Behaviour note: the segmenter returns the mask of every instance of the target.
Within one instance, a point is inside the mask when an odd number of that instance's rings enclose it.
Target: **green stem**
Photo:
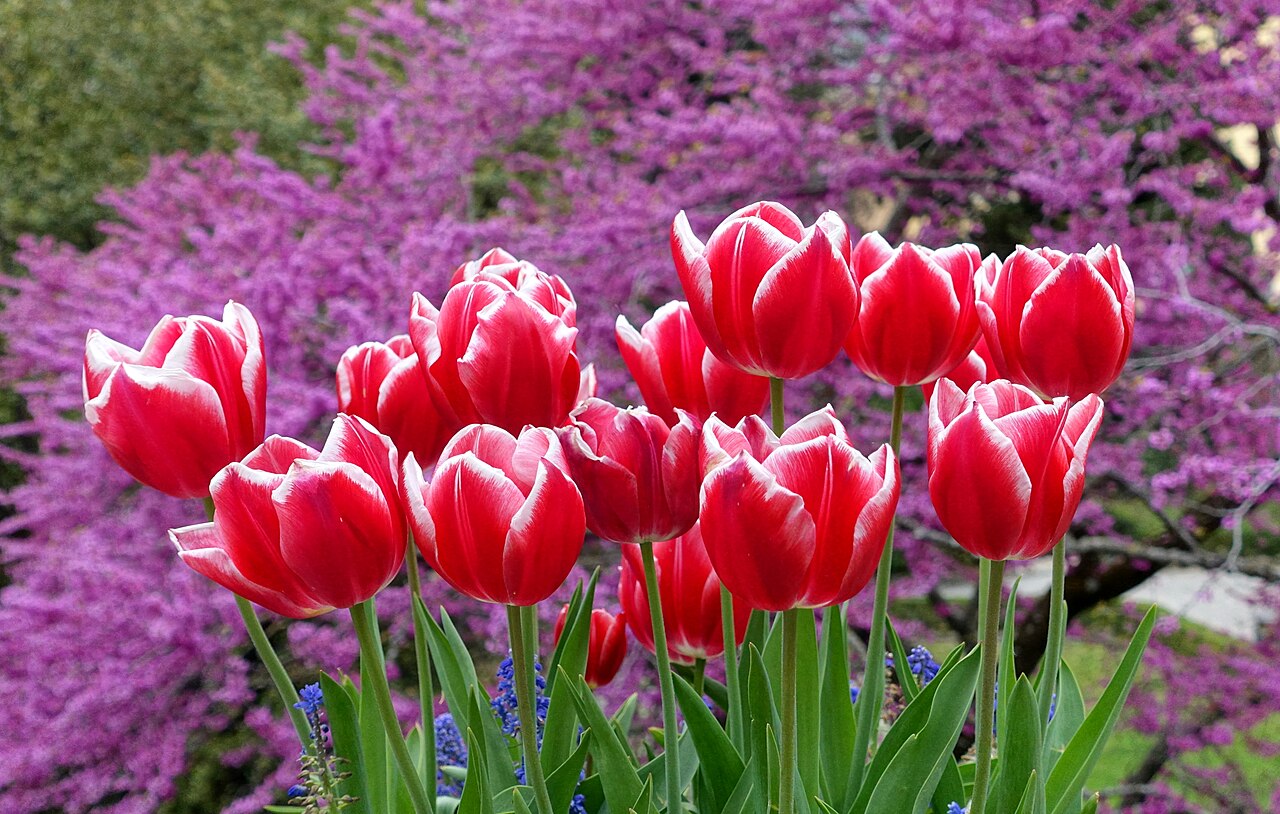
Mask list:
[[[680,782],[679,741],[671,666],[669,656],[652,542],[646,541],[640,543],[645,579],[645,583],[655,647],[663,709],[664,752],[668,814],[683,812],[682,791]]]
[[[426,631],[419,616],[419,609],[425,616],[425,608],[421,604],[421,582],[417,557],[417,551],[410,532],[406,556],[414,631],[414,645],[418,682],[421,721],[424,735],[420,740],[419,762],[423,767],[423,781],[435,789],[436,753],[434,733],[434,690]]]
[[[724,643],[725,675],[728,699],[726,726],[733,744],[742,752],[745,742],[742,718],[742,701],[740,697],[738,654],[734,621],[733,599],[728,589],[721,585],[720,592],[722,623],[722,634]]]
[[[891,577],[895,524],[891,522],[885,545],[877,568],[872,620],[867,644],[866,667],[857,703],[858,715],[854,746],[854,789],[861,785],[868,753],[876,744],[883,701],[885,638],[889,585]],[[906,391],[908,387],[896,386],[893,393],[890,445],[896,455],[900,451]]]
[[[434,807],[429,801],[408,749],[393,706],[385,671],[380,669],[366,670],[362,672],[362,692],[372,692],[386,737],[409,794],[415,814],[434,814]],[[360,603],[350,608],[350,615],[358,638],[363,664],[372,666],[381,663],[381,644],[373,632],[369,619],[371,610],[366,603]]]
[[[779,814],[792,814],[795,810],[795,789],[797,742],[796,720],[797,716],[797,679],[796,674],[798,623],[798,616],[802,611],[797,608],[782,612],[782,626],[781,739],[779,789]]]
[[[976,734],[976,766],[972,800],[968,810],[980,814],[985,810],[991,766],[995,708],[995,690],[1000,638],[1000,619],[1004,562],[983,559],[980,567],[988,572],[987,585],[980,604],[980,617],[983,621],[981,643],[982,667],[977,689],[978,698],[975,722]]]
[[[1048,635],[1044,657],[1041,664],[1041,672],[1038,701],[1041,725],[1045,726],[1048,721],[1056,688],[1062,653],[1065,609],[1064,602],[1065,565],[1065,540],[1060,540],[1053,549],[1051,590]]]
[[[784,379],[770,377],[770,397],[772,428],[776,435],[781,435],[785,428],[784,394]]]
[[[703,695],[705,681],[706,659],[702,658],[696,658],[693,670],[693,678],[692,687],[699,696]]]
[[[542,814],[553,814],[550,798],[538,748],[536,711],[535,706],[535,654],[530,647],[530,642],[536,635],[530,629],[530,622],[536,627],[536,606],[523,607],[507,605],[507,615],[515,681],[522,750],[526,779],[534,792],[538,811]]]
[[[296,689],[272,645],[250,601],[233,593],[240,616],[256,652],[266,667],[282,703],[294,726],[304,750],[311,745],[310,726],[304,713],[295,705],[300,702]],[[213,521],[215,512],[212,497],[206,497],[203,502],[208,520]]]

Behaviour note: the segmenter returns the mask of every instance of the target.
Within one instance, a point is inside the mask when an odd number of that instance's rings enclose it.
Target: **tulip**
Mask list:
[[[638,331],[620,314],[616,324],[616,339],[624,361],[638,385],[647,407],[670,425],[678,423],[675,408],[681,408],[704,422],[714,410],[725,421],[735,423],[746,415],[758,413],[769,398],[769,384],[766,378],[745,373],[717,359],[709,350],[693,321],[688,304],[680,301],[673,301],[659,308],[652,319]]]
[[[139,351],[111,339],[95,329],[88,332],[83,368],[83,389],[86,420],[116,462],[139,482],[175,497],[208,497],[211,479],[226,465],[242,458],[262,442],[264,431],[266,380],[262,337],[255,319],[245,306],[228,301],[221,322],[205,316],[162,317]]]
[[[459,282],[448,291],[439,311],[423,295],[414,293],[409,332],[413,347],[425,366],[429,386],[439,390],[443,402],[437,407],[456,416],[459,423],[490,423],[515,434],[527,424],[552,427],[562,424],[577,403],[582,376],[575,350],[574,304],[566,286],[525,263],[514,273],[487,272],[489,265],[471,273],[458,271]]]
[[[671,231],[672,252],[694,322],[714,356],[747,373],[778,378],[797,378],[815,372],[833,361],[858,311],[859,295],[850,272],[851,243],[847,227],[834,212],[826,212],[807,229],[790,210],[774,202],[760,202],[738,210],[718,226],[705,245],[695,236],[683,211],[676,216]]]
[[[471,260],[459,266],[451,279],[450,287],[480,281],[487,281],[520,291],[525,296],[537,302],[551,313],[559,317],[570,327],[576,327],[576,302],[570,289],[563,279],[556,275],[548,275],[542,272],[533,264],[516,258],[501,248],[493,248],[476,260]]]
[[[698,454],[699,424],[683,410],[673,428],[644,408],[621,409],[600,399],[589,399],[573,413],[571,425],[558,430],[572,475],[582,491],[588,528],[603,539],[621,543],[637,543],[671,539],[687,531],[698,518]]]
[[[975,348],[954,368],[943,377],[950,380],[962,390],[966,390],[975,383],[987,383],[1000,377],[999,370],[983,335],[979,335]],[[926,406],[936,386],[936,381],[921,385]]]
[[[874,573],[890,529],[899,494],[898,464],[891,448],[885,444],[868,459],[857,451],[829,409],[811,415],[779,439],[757,417],[748,417],[736,428],[729,428],[713,416],[704,427],[703,443],[713,467],[703,483],[701,529],[710,561],[725,586],[737,598],[753,608],[770,611],[823,607],[846,601],[859,592]]]
[[[607,685],[615,678],[627,654],[627,640],[626,635],[627,613],[621,612],[616,616],[602,609],[595,609],[591,612],[588,639],[588,655],[584,678],[589,686],[594,689]],[[559,640],[565,626],[569,608],[566,604],[562,609],[557,619],[554,630],[554,640]]]
[[[271,436],[241,462],[231,463],[218,473],[209,488],[215,510],[213,522],[171,530],[168,534],[189,567],[245,598],[279,614],[294,618],[307,618],[367,601],[392,580],[403,563],[406,547],[406,529],[399,499],[397,454],[392,442],[361,419],[339,414],[321,452],[291,438]]]
[[[967,395],[948,380],[941,380],[930,403],[928,461],[930,496],[941,523],[962,547],[976,555],[990,560],[1029,559],[1048,552],[1065,533],[1081,499],[1087,452],[1102,420],[1103,402],[1092,393],[1075,404],[1063,397],[1048,405],[1029,389],[1005,380],[973,385]]]
[[[340,359],[336,371],[336,383],[339,411],[364,419],[391,438],[402,456],[412,452],[417,460],[428,465],[434,464],[445,444],[459,427],[451,414],[440,415],[428,387],[429,379],[419,365],[419,360],[407,335],[397,335],[386,343],[368,342],[349,348]]]
[[[658,586],[666,627],[668,655],[673,662],[692,665],[698,660],[719,657],[725,650],[720,590],[721,584],[706,553],[699,525],[695,524],[689,531],[677,538],[654,545]],[[639,643],[651,652],[656,651],[639,548],[629,546],[624,548],[619,587],[619,599],[629,626]],[[733,619],[737,645],[742,642],[750,615],[750,608],[738,602],[734,607]]]
[[[429,485],[412,454],[403,466],[402,496],[419,549],[430,566],[455,589],[478,600],[517,606],[531,606],[549,597],[565,581],[584,543],[585,525],[581,494],[567,474],[560,444],[550,429],[527,427],[517,437],[493,425],[468,425],[446,445]]]
[[[973,348],[979,332],[975,301],[975,274],[982,261],[975,245],[963,244],[935,251],[907,242],[895,250],[876,232],[862,237],[853,251],[851,268],[860,290],[862,307],[846,338],[845,348],[853,362],[868,376],[895,386],[917,385],[934,381],[957,366]]]
[[[985,265],[980,276],[978,311],[984,333],[999,369],[1011,380],[1031,388],[1044,397],[1066,396],[1074,400],[1105,391],[1118,377],[1130,355],[1135,315],[1135,300],[1132,278],[1117,246],[1102,248],[1099,244],[1085,254],[1068,254],[1050,249],[1017,249],[1001,266]]]

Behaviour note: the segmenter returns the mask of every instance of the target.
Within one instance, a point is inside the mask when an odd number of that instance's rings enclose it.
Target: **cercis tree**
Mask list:
[[[73,812],[107,800],[115,811],[152,811],[171,790],[185,750],[252,702],[223,646],[226,619],[182,598],[197,586],[150,529],[195,522],[198,508],[129,488],[80,420],[80,355],[90,325],[132,342],[165,311],[215,313],[229,296],[251,305],[264,327],[272,393],[268,431],[313,436],[334,408],[333,367],[349,344],[404,333],[412,290],[439,296],[456,264],[498,244],[570,280],[579,300],[582,359],[598,364],[602,392],[635,398],[612,341],[617,309],[637,323],[679,292],[665,233],[681,207],[703,235],[721,213],[758,198],[780,199],[808,221],[830,207],[863,229],[937,245],[963,239],[1003,255],[1025,242],[1080,252],[1099,242],[1122,245],[1139,293],[1138,330],[1129,372],[1107,395],[1109,423],[1090,459],[1091,485],[1075,527],[1068,598],[1073,616],[1122,593],[1170,563],[1234,569],[1277,581],[1263,542],[1274,539],[1280,432],[1280,338],[1275,277],[1280,257],[1276,127],[1280,114],[1280,3],[1051,0],[841,3],[750,0],[667,0],[651,3],[476,0],[466,3],[391,4],[353,14],[347,47],[309,65],[300,41],[279,46],[308,84],[307,113],[325,132],[314,150],[332,161],[332,175],[308,178],[281,169],[245,143],[233,154],[158,158],[144,183],[106,196],[117,214],[104,245],[87,253],[28,237],[18,259],[28,268],[0,320],[10,348],[3,369],[25,397],[32,420],[3,428],[5,437],[38,436],[40,456],[5,453],[27,468],[27,482],[6,495],[17,511],[3,526],[10,579],[0,604],[0,697],[60,699],[22,705],[0,751],[0,797],[18,812],[55,804]],[[1223,734],[1196,725],[1205,709],[1173,691],[1137,723],[1163,746],[1142,763],[1123,802],[1161,812],[1187,792],[1188,756]],[[943,601],[938,586],[972,568],[944,536],[920,488],[904,488],[895,597],[928,596],[959,633],[972,632],[968,605]],[[1220,712],[1242,726],[1277,709],[1264,651],[1206,649],[1187,657],[1166,648],[1157,663],[1194,675],[1224,672],[1250,684]],[[807,380],[791,403],[799,415],[828,400],[857,415],[860,444],[888,437],[887,393],[841,361]],[[901,459],[906,480],[924,478],[924,416],[909,414]],[[325,667],[351,658],[350,646],[296,646],[294,656]],[[1021,653],[1041,653],[1044,605],[1029,607]],[[117,704],[120,685],[146,671],[151,705]],[[126,611],[140,584],[162,586],[143,615]],[[237,690],[192,699],[191,688],[226,684]]]

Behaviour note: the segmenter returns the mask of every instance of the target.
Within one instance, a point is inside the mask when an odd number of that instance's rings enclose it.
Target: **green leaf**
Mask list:
[[[1016,603],[1021,578],[1014,581],[1006,607],[998,662],[996,724],[997,741],[1005,731],[1010,709],[1010,699],[1016,678],[1014,644]]]
[[[825,608],[823,621],[819,735],[821,772],[820,793],[842,809],[850,802],[849,764],[854,744],[855,724],[850,688],[850,668],[847,641],[848,633],[845,605]]]
[[[1081,810],[1081,814],[1097,814],[1100,803],[1100,795],[1096,793],[1086,801]]]
[[[386,810],[390,801],[390,774],[393,770],[388,759],[388,744],[373,692],[361,692],[359,696],[359,710],[361,752],[365,769],[365,789],[370,812],[380,812]],[[372,664],[362,652],[360,659],[360,671],[363,677],[373,675],[376,670],[383,669],[382,663],[375,658]],[[377,631],[376,625],[372,630]]]
[[[700,775],[706,782],[711,795],[712,807],[708,814],[721,811],[741,779],[744,764],[728,736],[692,686],[679,676],[674,676],[675,693],[701,766]]]
[[[907,651],[890,620],[886,617],[886,635],[890,649],[894,657],[894,671],[898,684],[901,688],[906,703],[910,703],[919,692],[920,687],[910,670]]]
[[[351,776],[340,782],[335,790],[339,794],[349,795],[359,799],[347,809],[354,814],[369,814],[365,785],[366,772],[361,749],[361,734],[357,714],[356,690],[348,678],[341,685],[323,672],[320,677],[320,684],[325,700],[325,712],[329,723],[331,740],[335,755],[342,760],[342,771],[349,772]]]
[[[530,787],[524,786],[514,787],[512,797],[513,814],[532,814],[531,809],[524,799],[522,790],[528,788],[532,791]]]
[[[699,768],[699,759],[691,740],[690,734],[686,731],[679,738],[680,747],[678,751],[680,760],[679,771],[679,782],[681,790],[689,787]],[[655,798],[660,807],[664,807],[666,802],[665,788],[666,764],[665,754],[659,754],[640,766],[637,773],[641,780],[652,778],[655,790]]]
[[[1005,727],[998,740],[999,772],[995,779],[987,810],[996,814],[1013,814],[1019,808],[1029,777],[1044,777],[1040,770],[1040,760],[1042,753],[1042,727],[1039,721],[1039,709],[1037,697],[1028,678],[1024,675],[1019,678],[1012,688],[1009,703],[1010,707]]]
[[[464,731],[472,725],[469,717],[471,688],[481,686],[469,653],[446,611],[440,608],[441,623],[437,624],[429,614],[425,619],[429,646],[444,697],[460,731]]]
[[[567,676],[561,667],[562,682],[574,689],[573,699],[580,718],[592,734],[590,752],[594,759],[594,768],[599,776],[603,795],[612,812],[625,812],[639,796],[643,785],[639,777],[630,752],[601,710],[585,681]]]
[[[1045,814],[1046,806],[1044,782],[1040,773],[1033,771],[1029,777],[1025,788],[1014,814]]]
[[[1085,783],[1095,765],[1117,721],[1135,678],[1155,622],[1156,610],[1153,606],[1141,622],[1117,670],[1097,704],[1071,739],[1048,779],[1046,788],[1048,807],[1052,814],[1066,814],[1076,806]]]
[[[432,712],[434,705],[434,692],[431,676],[432,672],[429,645],[427,641],[427,633],[429,616],[419,594],[412,595],[412,611],[414,619],[415,655],[419,672],[419,689],[421,702],[423,735],[416,753],[418,759],[420,776],[426,789],[434,791],[436,785],[437,759]],[[417,556],[412,549],[409,556]]]
[[[583,735],[577,747],[571,755],[547,775],[547,785],[552,804],[553,811],[567,811],[579,783],[579,778],[590,748],[592,733],[588,729]]]
[[[798,731],[801,735],[797,740],[797,769],[801,782],[801,793],[796,796],[817,796],[820,790],[820,749],[822,745],[818,735],[821,721],[819,682],[820,676],[815,612],[810,609],[798,609],[792,612],[798,615],[795,626],[797,632],[796,653],[796,719]]]
[[[1082,694],[1073,672],[1064,660],[1060,667],[1058,692],[1052,719],[1048,724],[1044,747],[1043,764],[1045,777],[1050,774],[1070,741],[1085,719],[1086,711]]]
[[[903,711],[886,736],[867,769],[862,787],[851,811],[890,814],[921,810],[930,798],[951,757],[951,751],[967,716],[980,669],[980,648],[975,648],[968,656],[944,668]]]
[[[755,776],[753,761],[748,761],[738,782],[721,810],[720,814],[742,814],[753,794],[756,788],[755,783]]]
[[[635,802],[628,809],[629,814],[656,814],[653,797],[653,778],[651,777],[646,779],[641,791]]]
[[[931,807],[936,814],[941,814],[946,811],[947,805],[951,802],[962,803],[970,798],[968,793],[959,767],[954,757],[944,762],[943,770],[932,798]]]
[[[570,600],[565,626],[548,662],[545,673],[548,693],[553,692],[558,669],[562,664],[570,676],[584,675],[588,653],[590,621],[593,609],[595,592],[601,569],[595,568],[585,588],[579,583]]]
[[[752,799],[756,805],[753,810],[763,812],[776,807],[778,790],[776,761],[771,767],[769,757],[771,749],[775,759],[777,746],[770,733],[777,731],[777,715],[772,700],[773,696],[759,651],[753,645],[743,650],[745,665],[743,685],[747,701],[744,718],[748,723],[748,743],[751,750],[748,763],[754,765],[756,774],[754,782],[757,793]]]
[[[466,737],[468,746],[468,774],[457,809],[457,814],[496,814],[493,789],[487,770],[488,756],[484,737],[474,729],[468,728]]]

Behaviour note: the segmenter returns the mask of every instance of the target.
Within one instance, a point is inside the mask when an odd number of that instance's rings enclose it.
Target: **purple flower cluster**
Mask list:
[[[1280,246],[1271,125],[1280,118],[1280,72],[1262,30],[1271,11],[1244,0],[1157,4],[1062,0],[1013,12],[995,0],[848,4],[834,0],[718,0],[645,3],[477,0],[470,2],[386,3],[353,18],[353,48],[309,65],[301,41],[281,45],[309,85],[308,114],[326,133],[314,150],[334,160],[334,177],[307,178],[280,168],[246,142],[234,153],[158,158],[141,185],[104,195],[117,214],[102,246],[86,254],[41,238],[23,238],[18,260],[27,268],[0,318],[9,349],[0,369],[25,398],[31,419],[2,428],[3,437],[36,436],[42,453],[0,452],[27,469],[27,481],[2,497],[16,512],[0,524],[9,584],[0,595],[0,687],[9,735],[0,742],[0,809],[144,814],[172,795],[198,734],[261,717],[238,647],[244,642],[229,597],[186,571],[164,542],[163,529],[199,520],[201,507],[139,490],[110,461],[79,416],[82,339],[91,325],[132,344],[164,313],[214,313],[228,297],[249,304],[265,329],[270,380],[268,431],[312,438],[334,408],[333,364],[354,340],[404,332],[412,290],[438,300],[456,264],[498,244],[567,279],[583,302],[610,306],[578,314],[583,360],[597,363],[603,394],[633,397],[612,341],[617,309],[635,321],[678,293],[665,233],[679,207],[704,234],[718,212],[769,196],[809,217],[833,207],[861,228],[938,244],[964,238],[1004,254],[1019,240],[1083,250],[1101,240],[1123,246],[1141,301],[1131,369],[1107,395],[1109,423],[1090,458],[1093,496],[1120,498],[1142,523],[1086,502],[1073,531],[1098,544],[1196,549],[1215,535],[1277,534],[1258,509],[1278,494],[1280,333],[1272,290]],[[894,581],[895,596],[925,596],[964,562],[940,552],[923,478],[923,420],[909,414],[903,444],[903,524],[897,545],[909,570]],[[1239,686],[1225,718],[1240,729],[1280,708],[1271,656],[1262,651],[1177,653],[1158,655],[1168,676],[1222,674]],[[868,440],[887,437],[886,391],[838,363],[787,393],[794,414],[830,400]],[[1169,691],[1139,725],[1170,737],[1171,765],[1222,734],[1196,725],[1200,693]],[[294,659],[316,667],[350,667],[350,646],[311,622],[289,628]],[[501,622],[473,611],[465,621],[473,631]],[[287,740],[273,735],[267,748],[289,760]],[[854,623],[865,624],[870,600],[853,604]],[[1104,549],[1082,565],[1102,568],[1113,555]],[[263,791],[240,804],[245,812],[266,801]]]

